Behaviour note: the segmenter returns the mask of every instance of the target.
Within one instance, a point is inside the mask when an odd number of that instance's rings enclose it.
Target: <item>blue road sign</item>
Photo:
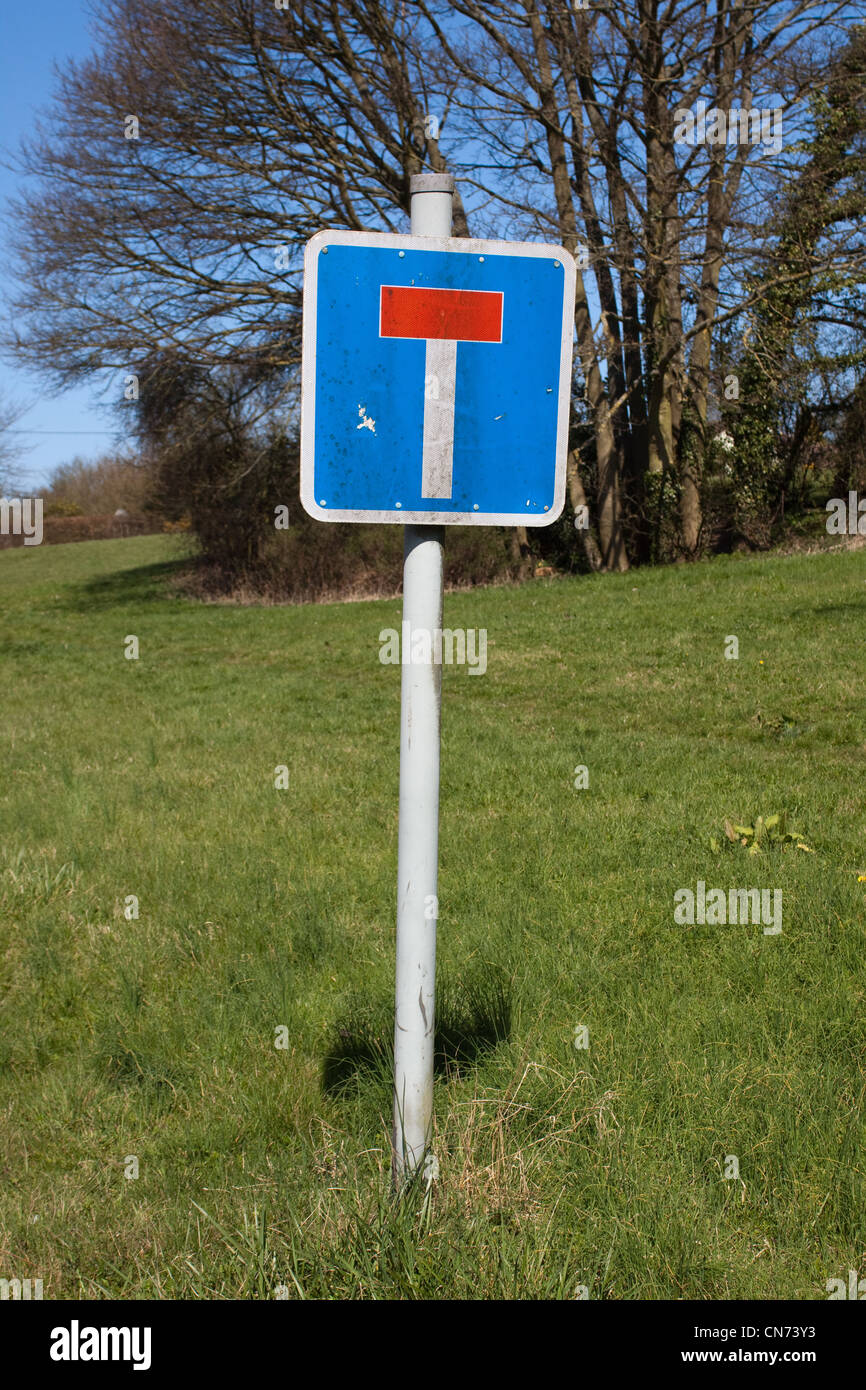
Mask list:
[[[559,246],[324,230],[308,241],[305,254],[301,477],[304,510],[319,520],[424,524],[546,525],[560,516],[565,496],[576,270],[570,254]]]

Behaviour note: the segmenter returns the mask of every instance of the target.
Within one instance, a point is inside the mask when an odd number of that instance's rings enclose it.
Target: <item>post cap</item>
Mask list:
[[[410,196],[421,193],[454,193],[454,177],[448,173],[429,172],[410,176]]]

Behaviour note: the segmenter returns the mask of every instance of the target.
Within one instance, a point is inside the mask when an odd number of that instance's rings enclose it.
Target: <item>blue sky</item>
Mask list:
[[[5,165],[31,127],[38,111],[48,103],[54,88],[53,71],[55,62],[83,57],[91,50],[86,0],[5,0],[0,15],[0,157]],[[41,379],[5,360],[0,362],[0,391],[28,409],[15,425],[28,433],[16,436],[25,449],[16,468],[23,490],[32,490],[45,482],[56,466],[77,456],[94,458],[112,446],[115,436],[112,419],[100,408],[96,390],[85,387],[56,396],[49,395]],[[5,167],[0,167],[0,204],[4,208],[20,186],[18,178]],[[0,240],[0,297],[5,297],[9,281],[9,251]]]

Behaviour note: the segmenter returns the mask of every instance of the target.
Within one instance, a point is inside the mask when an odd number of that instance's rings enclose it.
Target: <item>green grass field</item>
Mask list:
[[[446,596],[446,625],[488,629],[488,673],[444,668],[443,699],[436,1183],[391,1201],[388,1148],[397,828],[399,669],[379,663],[379,629],[400,626],[399,600],[283,609],[193,604],[171,588],[177,541],[145,538],[1,552],[3,712],[0,1017],[0,1277],[43,1277],[46,1297],[270,1298],[282,1284],[293,1298],[574,1298],[582,1285],[593,1299],[826,1299],[826,1280],[866,1269],[864,1166],[866,875],[866,557],[861,553],[733,559],[618,576],[552,580]],[[760,925],[675,925],[673,893],[696,884],[783,889],[783,932],[766,936]],[[722,824],[785,811],[812,851],[770,846],[756,856],[725,838]],[[739,637],[739,660],[724,659],[727,636]],[[123,657],[128,634],[140,641],[138,661]],[[589,788],[574,789],[576,765],[589,768]],[[274,788],[277,766],[289,767],[289,789]],[[140,900],[137,920],[123,915],[129,894]]]

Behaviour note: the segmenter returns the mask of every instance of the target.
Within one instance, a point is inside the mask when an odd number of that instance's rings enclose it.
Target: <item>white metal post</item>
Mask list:
[[[436,927],[438,908],[438,845],[441,667],[434,662],[433,635],[442,625],[443,579],[443,528],[435,526],[406,526],[404,531],[403,620],[401,632],[401,703],[394,1083],[393,1172],[399,1186],[419,1167],[429,1147],[432,1125]],[[454,180],[449,175],[422,174],[411,177],[411,233],[417,236],[450,237]],[[421,628],[430,635],[423,643],[423,660],[413,660],[412,634]]]

